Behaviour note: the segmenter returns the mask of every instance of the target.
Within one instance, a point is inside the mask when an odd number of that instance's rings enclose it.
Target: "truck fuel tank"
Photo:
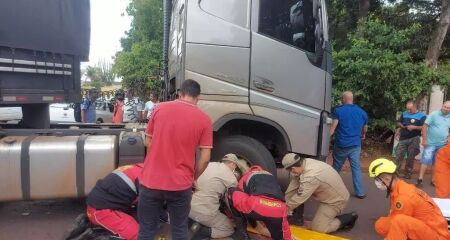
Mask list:
[[[0,139],[0,201],[27,200],[82,197],[87,195],[99,179],[110,173],[117,166],[117,155],[118,149],[116,135],[105,135],[93,136],[89,135],[73,136],[32,136],[10,136]]]

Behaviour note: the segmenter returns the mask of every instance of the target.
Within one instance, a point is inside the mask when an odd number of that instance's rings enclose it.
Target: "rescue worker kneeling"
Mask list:
[[[238,159],[235,154],[227,154],[222,158],[222,162],[210,162],[205,170],[197,180],[197,184],[198,190],[193,193],[191,204],[191,209],[189,215],[190,219],[201,224],[192,237],[192,240],[201,239],[232,237],[234,239],[242,239],[234,233],[233,225],[228,217],[220,211],[220,201],[225,194],[228,188],[236,187],[240,176],[248,170],[248,167],[245,161]]]
[[[144,164],[136,164],[123,166],[118,168],[104,178],[99,180],[87,197],[87,217],[93,225],[98,225],[123,239],[130,240],[136,240],[139,229],[139,225],[135,218],[128,213],[137,202],[138,196],[138,176],[140,176]],[[78,239],[86,239],[90,236],[83,236]],[[85,234],[89,234],[87,230]]]
[[[287,211],[283,193],[274,176],[268,172],[264,170],[259,166],[253,166],[240,180],[237,188],[230,188],[227,194],[228,202],[236,222],[237,231],[241,233],[243,239],[250,239],[247,233],[247,221],[255,222],[260,221],[264,223],[270,233],[272,239],[277,240],[291,240],[291,234],[287,217]]]
[[[390,196],[391,207],[389,216],[379,218],[375,224],[375,229],[377,233],[381,235],[387,240],[439,240],[450,239],[450,235],[447,228],[448,225],[440,210],[431,198],[423,191],[417,188],[413,185],[405,182],[397,177],[397,167],[392,161],[385,159],[377,159],[372,162],[369,167],[369,176],[375,179],[375,184],[380,190],[387,191],[386,197]]]
[[[340,176],[331,166],[324,162],[308,158],[301,158],[298,154],[292,153],[287,153],[282,160],[283,167],[291,172],[291,181],[286,191],[286,203],[288,208],[289,220],[290,224],[295,224],[297,220],[293,218],[302,216],[291,216],[295,209],[308,200],[311,196],[320,203],[319,207],[312,221],[311,228],[314,231],[325,233],[333,232],[342,229],[352,229],[358,217],[356,213],[352,213],[342,214],[349,200],[349,193]]]

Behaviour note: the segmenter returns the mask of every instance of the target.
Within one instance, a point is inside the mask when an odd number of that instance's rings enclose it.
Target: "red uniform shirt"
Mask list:
[[[147,152],[142,173],[140,180],[141,184],[148,188],[161,190],[176,191],[186,190],[191,187],[194,179],[195,152],[198,147],[203,148],[212,148],[212,125],[211,121],[207,115],[194,105],[180,100],[161,103],[154,109],[146,130],[146,134],[152,138],[150,147]]]

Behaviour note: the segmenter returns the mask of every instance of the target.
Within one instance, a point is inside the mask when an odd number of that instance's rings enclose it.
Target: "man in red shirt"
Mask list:
[[[208,116],[196,106],[200,93],[200,85],[192,80],[185,80],[181,86],[179,99],[174,101],[161,103],[154,109],[146,130],[146,144],[148,150],[140,180],[141,185],[140,200],[138,206],[138,215],[140,223],[138,240],[153,240],[158,231],[159,213],[166,201],[170,218],[171,235],[173,240],[188,239],[188,217],[190,210],[190,204],[192,196],[192,188],[196,179],[200,176],[207,166],[210,158],[212,145],[212,123]],[[200,148],[200,158],[196,164],[195,158],[195,151]]]

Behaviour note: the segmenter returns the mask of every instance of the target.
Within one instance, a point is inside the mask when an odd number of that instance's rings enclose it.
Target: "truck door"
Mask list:
[[[248,103],[248,93],[250,54],[250,7],[249,0],[201,0],[197,1],[187,1],[186,48],[185,79],[194,79],[200,83],[202,87],[202,98],[205,100],[213,100],[222,101],[235,100],[239,102]]]
[[[330,100],[327,93],[326,73],[326,62],[328,55],[324,54],[326,31],[323,13],[320,0],[258,0],[252,2],[251,68],[250,87],[250,102],[255,114],[272,118],[281,124],[290,135],[293,151],[315,156],[318,150],[318,145],[321,145],[318,134],[321,122],[320,117],[322,111],[327,107]]]

